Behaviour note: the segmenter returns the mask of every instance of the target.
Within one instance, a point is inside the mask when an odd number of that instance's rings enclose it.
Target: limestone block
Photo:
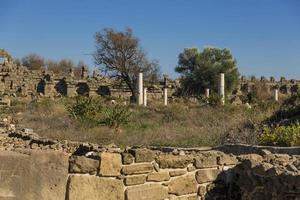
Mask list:
[[[168,189],[159,184],[147,184],[143,185],[128,187],[126,191],[126,200],[163,200],[167,198],[168,196]]]
[[[68,175],[68,156],[60,152],[50,151],[38,151],[28,150],[27,155],[6,151],[0,151],[0,199],[32,200],[32,199],[55,200],[65,200],[66,183]]]
[[[198,195],[202,196],[203,197],[206,193],[206,185],[199,185],[198,190]]]
[[[68,195],[67,199],[70,200],[124,200],[124,186],[121,180],[114,179],[108,178],[103,178],[95,176],[89,176],[71,175],[69,179]]]
[[[238,158],[240,161],[245,160],[253,160],[257,162],[261,162],[263,161],[263,157],[261,155],[255,154],[245,154],[247,155],[242,155],[238,156]]]
[[[136,163],[145,162],[150,162],[154,160],[154,156],[155,156],[154,152],[148,149],[142,148],[140,149],[135,149],[131,150],[132,154],[136,157],[135,158]]]
[[[169,200],[199,200],[197,195],[195,194],[191,195],[187,195],[181,196],[171,195],[169,196]]]
[[[128,164],[132,164],[134,161],[134,156],[133,158],[132,154],[128,153],[122,153],[122,158],[123,164],[127,165]]]
[[[84,156],[71,156],[69,160],[69,172],[72,173],[83,173],[96,174],[99,166],[99,160],[96,160],[88,158]]]
[[[169,186],[168,184],[169,189],[169,193],[171,194],[182,195],[194,193],[197,193],[197,183],[193,174],[189,175],[187,175],[180,177],[178,177],[170,181]]]
[[[166,171],[162,172],[155,172],[148,174],[147,181],[159,182],[164,181],[168,181],[170,178],[170,176],[168,172]]]
[[[217,158],[217,164],[222,165],[236,165],[238,162],[237,158],[234,156],[229,155],[225,154],[222,155],[218,157]]]
[[[217,161],[217,159],[218,155],[216,154],[212,154],[208,155],[199,155],[199,156],[195,158],[195,166],[197,169],[201,168],[205,168],[214,167],[218,166]]]
[[[212,168],[208,169],[210,168],[206,169],[201,169],[196,172],[196,179],[199,184],[205,183],[207,182],[211,182],[216,180],[220,172],[220,170],[218,169]]]
[[[146,177],[148,176],[144,175],[137,175],[133,176],[130,176],[125,178],[125,182],[124,180],[126,186],[136,185],[143,184],[146,182]]]
[[[184,168],[193,161],[193,157],[192,156],[184,155],[171,155],[165,154],[163,155],[159,155],[156,160],[160,167],[161,168]]]
[[[169,171],[169,175],[172,177],[179,176],[186,174],[188,172],[185,170],[171,170],[173,171]]]
[[[100,161],[99,174],[102,176],[118,176],[121,174],[122,162],[121,155],[117,153],[109,153],[105,152],[101,154]]]
[[[196,195],[189,195],[191,196],[186,196],[178,197],[178,200],[198,200],[198,196]]]
[[[153,165],[150,163],[147,163],[143,164],[136,164],[124,166],[122,169],[123,174],[127,175],[138,174],[144,174],[149,173],[153,171]]]

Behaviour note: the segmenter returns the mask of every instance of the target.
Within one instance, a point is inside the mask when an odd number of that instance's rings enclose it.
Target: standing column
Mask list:
[[[219,95],[221,98],[221,102],[224,106],[225,102],[225,78],[224,73],[221,73],[220,76],[219,91]]]
[[[205,97],[208,98],[209,98],[210,94],[210,92],[209,88],[206,88],[205,91]]]
[[[278,99],[278,92],[279,92],[277,88],[275,89],[274,90],[274,99],[277,103]]]
[[[147,88],[144,88],[143,93],[143,105],[146,106],[147,106]]]
[[[138,105],[142,105],[143,103],[143,73],[139,73],[138,82]]]
[[[168,102],[168,94],[166,86],[163,90],[163,91],[164,105],[167,106]]]

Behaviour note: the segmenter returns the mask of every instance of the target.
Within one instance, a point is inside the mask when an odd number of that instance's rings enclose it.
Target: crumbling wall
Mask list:
[[[246,155],[239,165],[234,168],[233,173],[232,185],[234,185],[236,190],[234,191],[237,199],[250,200],[257,199],[264,199],[293,200],[300,199],[300,156],[291,156],[287,154],[271,154],[268,150],[262,151],[262,156],[256,154],[250,155]]]
[[[0,199],[61,199],[78,200],[82,199],[113,200],[183,200],[230,199],[234,200],[243,199],[250,200],[271,199],[275,200],[288,199],[299,199],[300,163],[299,148],[289,152],[289,148],[281,149],[281,154],[274,154],[278,149],[272,147],[268,148],[256,146],[255,148],[243,145],[230,145],[213,148],[191,148],[187,149],[181,148],[155,147],[141,148],[135,147],[122,149],[115,146],[102,146],[95,144],[53,140],[45,138],[41,138],[30,129],[16,130],[14,126],[9,123],[0,130]]]
[[[5,62],[0,65],[0,95],[5,94],[24,97],[29,96],[37,97],[38,96],[49,97],[51,98],[64,96],[73,97],[79,95],[95,96],[100,95],[107,95],[129,101],[131,94],[131,92],[127,86],[94,72],[92,76],[88,76],[87,72],[85,68],[82,69],[82,73],[80,78],[76,78],[72,71],[67,75],[57,75],[50,71],[34,70],[29,70],[23,66],[17,66],[13,61],[11,56],[5,51],[0,49],[0,58],[3,57]],[[180,87],[180,80],[171,80],[164,76],[164,80],[159,83],[155,84],[145,82],[145,87],[147,88],[149,100],[157,100],[163,98],[163,89],[168,88],[169,97],[176,96],[177,89]],[[261,77],[260,81],[266,85],[267,90],[271,91],[278,88],[280,94],[289,94],[299,91],[300,85],[300,81],[294,80],[287,80],[282,77],[280,81],[276,81],[272,76],[269,81],[265,77]],[[250,79],[246,79],[246,77],[242,76],[238,87],[235,96],[241,91],[245,94],[252,91],[257,81],[254,76]],[[236,103],[240,101],[232,99]]]

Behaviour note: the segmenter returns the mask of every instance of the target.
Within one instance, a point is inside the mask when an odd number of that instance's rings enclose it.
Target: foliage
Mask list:
[[[109,28],[100,32],[96,32],[95,36],[96,48],[96,52],[94,53],[94,57],[95,63],[99,66],[101,71],[111,77],[115,79],[125,83],[129,88],[131,92],[133,97],[136,97],[136,92],[138,75],[139,71],[143,73],[144,79],[146,81],[154,82],[158,80],[160,75],[160,69],[157,61],[149,61],[146,57],[145,52],[141,49],[138,38],[134,36],[131,29],[127,29],[127,30],[123,32],[119,32]]]
[[[128,107],[119,105],[114,105],[116,106],[107,107],[103,109],[102,113],[104,118],[103,117],[102,123],[116,130],[119,130],[120,126],[123,125],[127,124],[130,121],[132,114]]]
[[[218,106],[222,105],[221,97],[220,96],[215,94],[211,94],[207,100],[209,105],[214,106]]]
[[[300,145],[300,126],[299,121],[295,123],[287,126],[281,125],[279,125],[274,128],[264,128],[263,132],[260,138],[261,143],[269,145],[282,146],[295,146]]]
[[[292,123],[300,120],[300,94],[299,92],[295,94],[294,94],[289,98],[284,101],[280,107],[280,108],[273,116],[268,119],[269,122],[273,123],[277,123],[283,120],[287,123]]]
[[[10,114],[15,115],[18,122],[26,127],[34,129],[42,136],[63,140],[63,139],[104,144],[112,144],[129,146],[138,145],[152,145],[175,146],[189,147],[212,146],[223,144],[225,142],[232,142],[252,144],[257,144],[260,129],[257,125],[270,116],[274,111],[272,106],[253,106],[252,110],[241,106],[233,106],[229,105],[221,106],[204,106],[199,103],[195,103],[188,101],[175,102],[167,106],[161,104],[149,103],[148,107],[136,106],[122,107],[132,113],[127,121],[126,117],[125,123],[121,122],[118,128],[113,128],[115,121],[125,121],[123,120],[114,120],[122,118],[114,116],[119,112],[111,111],[116,105],[107,105],[103,106],[105,99],[101,98],[93,98],[98,110],[96,115],[90,119],[74,119],[69,110],[76,104],[76,98],[63,98],[59,100],[46,102],[38,101],[32,107],[30,103],[12,103]],[[115,133],[122,128],[122,134]]]
[[[179,54],[178,66],[175,69],[175,71],[182,74],[182,85],[186,94],[202,94],[206,88],[210,88],[212,92],[217,93],[218,90],[219,76],[220,73],[225,73],[225,88],[227,92],[231,92],[235,87],[238,83],[239,72],[236,65],[236,61],[233,57],[228,49],[210,48],[206,48],[201,52],[196,48],[186,48],[183,52]]]
[[[72,118],[77,119],[83,121],[95,120],[96,115],[100,113],[101,108],[97,101],[94,99],[90,97],[81,96],[77,96],[75,99],[75,102],[70,104],[71,105],[67,105],[67,110]]]
[[[262,82],[257,80],[253,80],[254,84],[251,91],[247,94],[247,98],[245,100],[246,102],[251,103],[258,103],[263,101],[267,101],[271,99],[272,98],[272,94],[270,90],[268,88],[270,87],[265,83],[267,82]]]

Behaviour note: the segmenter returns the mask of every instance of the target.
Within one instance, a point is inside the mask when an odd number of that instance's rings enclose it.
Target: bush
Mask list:
[[[94,99],[90,97],[79,96],[75,98],[75,102],[70,105],[67,105],[67,110],[72,118],[83,121],[86,121],[95,120],[96,115],[100,113],[101,109],[101,108],[98,102]]]
[[[270,145],[283,146],[295,146],[300,145],[300,122],[295,123],[288,126],[283,126],[279,125],[274,128],[273,129],[268,127],[264,129],[262,135],[260,136],[260,140],[262,144]]]
[[[102,123],[110,127],[115,129],[115,130],[119,131],[121,125],[125,125],[126,124],[130,121],[132,114],[128,107],[117,105],[111,107],[107,107],[102,111],[103,117]]]
[[[286,124],[292,123],[296,122],[300,120],[300,93],[296,93],[289,98],[285,100],[278,111],[271,117],[267,120],[271,123],[275,123],[282,122],[282,121]]]
[[[265,82],[257,81],[258,80],[254,81],[254,84],[251,92],[248,93],[246,98],[245,101],[251,103],[251,104],[255,103],[259,103],[264,101],[268,101],[272,99],[272,91],[271,91],[267,88],[269,87]]]

